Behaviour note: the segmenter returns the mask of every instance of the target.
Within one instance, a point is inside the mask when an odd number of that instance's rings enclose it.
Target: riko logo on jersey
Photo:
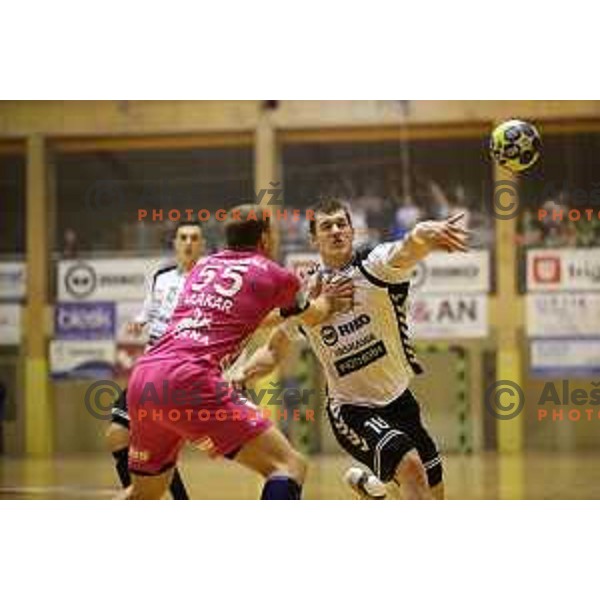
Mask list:
[[[371,322],[370,316],[366,314],[362,314],[352,320],[339,326],[323,326],[321,329],[321,336],[324,344],[328,346],[332,346],[336,344],[340,338],[354,333]]]
[[[367,314],[363,313],[351,320],[336,326],[329,325],[322,327],[320,332],[323,343],[330,347],[340,344],[337,348],[331,350],[336,357],[345,356],[334,364],[338,375],[342,377],[363,368],[387,354],[386,348],[382,341],[378,341],[374,334],[370,333],[357,339],[344,343],[344,338],[356,333],[371,322],[371,317]],[[375,343],[365,348],[371,341]],[[350,352],[356,352],[347,357]]]

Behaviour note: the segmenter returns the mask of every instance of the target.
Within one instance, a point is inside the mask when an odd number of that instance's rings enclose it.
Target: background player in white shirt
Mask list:
[[[147,280],[145,300],[140,314],[126,326],[129,333],[138,336],[142,335],[144,328],[147,328],[148,338],[147,348],[152,346],[165,333],[172,313],[175,307],[187,276],[204,252],[204,241],[201,227],[197,222],[180,222],[175,231],[174,238],[175,262],[156,269]],[[129,416],[127,406],[126,388],[113,405],[110,425],[107,431],[107,442],[115,460],[115,467],[122,485],[125,489],[132,483],[128,468],[129,430]],[[175,500],[188,500],[188,494],[176,468],[169,488]]]
[[[442,466],[437,447],[421,421],[419,405],[408,387],[413,375],[423,372],[410,341],[407,323],[407,302],[411,274],[417,262],[434,250],[467,251],[466,230],[460,225],[461,213],[443,221],[419,222],[402,241],[382,244],[363,252],[353,252],[354,231],[349,210],[337,200],[325,200],[315,207],[315,220],[311,222],[311,240],[320,253],[321,263],[315,275],[314,287],[318,289],[320,281],[336,275],[350,277],[354,284],[354,310],[332,316],[318,326],[302,328],[325,373],[327,384],[327,413],[337,440],[348,453],[365,465],[383,482],[395,481],[407,499],[443,498]],[[284,357],[292,333],[284,324],[274,330],[270,338],[239,371],[238,384],[266,374]]]

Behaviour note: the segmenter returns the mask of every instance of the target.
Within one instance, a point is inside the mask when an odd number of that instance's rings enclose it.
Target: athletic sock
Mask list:
[[[170,486],[170,491],[172,496],[174,500],[189,500],[188,494],[179,472],[177,468],[175,468],[174,472]]]
[[[302,487],[294,480],[287,476],[277,475],[268,479],[265,484],[262,491],[261,500],[300,500],[302,492]]]
[[[117,451],[112,453],[115,461],[115,467],[120,481],[123,488],[128,488],[131,484],[131,478],[128,467],[128,446]]]

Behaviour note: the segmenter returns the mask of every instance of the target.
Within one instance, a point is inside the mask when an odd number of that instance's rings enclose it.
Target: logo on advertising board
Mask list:
[[[561,264],[559,256],[534,256],[532,268],[533,270],[533,278],[535,282],[545,284],[556,284],[560,283],[561,277]]]
[[[148,275],[161,265],[161,259],[99,259],[87,261],[75,261],[67,260],[58,262],[58,299],[62,301],[112,301],[143,300],[145,293],[145,280]]]
[[[433,293],[442,292],[488,292],[490,287],[489,268],[489,255],[487,251],[479,251],[463,255],[450,255],[443,253],[433,253],[416,265],[411,278],[411,285],[414,290]]]
[[[550,251],[546,250],[529,250],[527,254],[527,285],[529,291],[600,291],[600,248],[580,249],[573,249],[569,248]]]
[[[66,273],[64,280],[67,291],[75,298],[84,298],[93,293],[96,288],[97,280],[95,271],[88,263],[79,263],[69,268]]]
[[[84,303],[61,303],[56,305],[54,318],[55,335],[56,339],[69,339],[73,340],[82,339],[112,339],[115,334],[116,311],[114,303],[106,302]]]

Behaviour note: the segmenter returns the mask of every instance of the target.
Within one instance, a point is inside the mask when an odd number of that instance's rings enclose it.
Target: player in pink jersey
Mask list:
[[[231,458],[263,475],[266,480],[261,499],[299,499],[306,469],[306,461],[254,406],[223,379],[221,364],[239,352],[244,342],[256,329],[267,314],[278,307],[282,318],[296,316],[301,323],[316,325],[335,311],[347,308],[352,301],[353,285],[347,281],[329,284],[319,297],[309,302],[300,295],[300,282],[295,276],[270,259],[277,249],[277,231],[268,218],[260,218],[260,208],[254,205],[245,205],[231,210],[225,229],[227,249],[200,260],[188,277],[166,333],[137,363],[130,379],[128,396],[131,421],[129,468],[133,476],[126,496],[131,499],[157,499],[162,497],[169,485],[180,448],[188,441],[213,455]]]

